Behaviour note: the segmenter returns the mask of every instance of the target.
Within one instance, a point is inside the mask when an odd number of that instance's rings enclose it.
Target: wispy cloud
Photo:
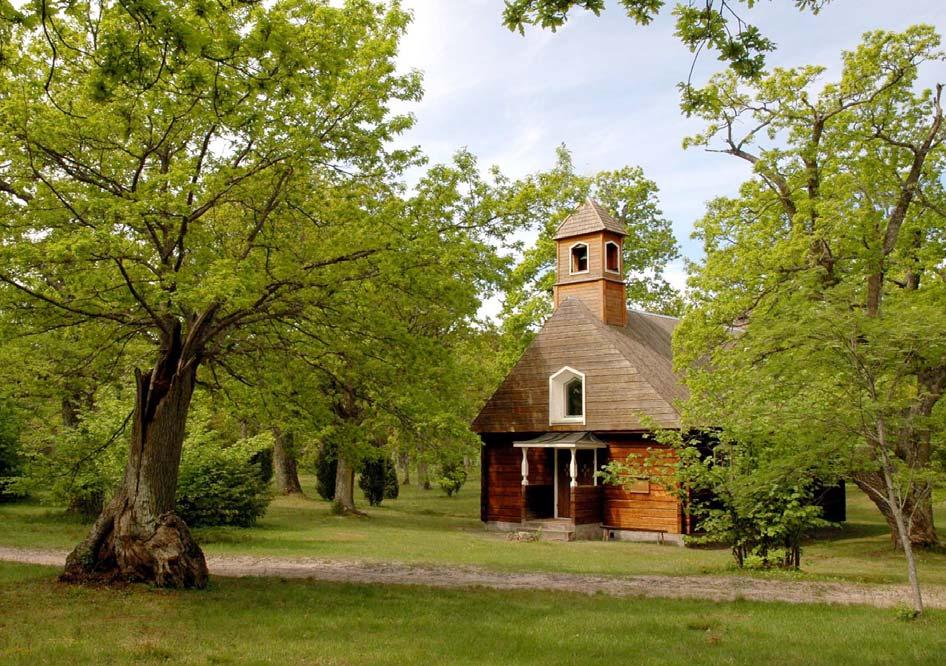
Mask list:
[[[689,239],[694,224],[712,197],[733,194],[750,172],[748,167],[724,156],[682,149],[681,139],[701,126],[679,114],[676,84],[687,77],[692,57],[673,35],[673,19],[667,11],[650,27],[635,26],[612,1],[600,18],[580,13],[559,33],[532,29],[523,38],[501,26],[502,3],[495,0],[405,0],[416,17],[402,48],[400,66],[424,71],[426,98],[412,109],[419,122],[406,139],[422,146],[435,161],[447,160],[457,147],[466,146],[479,156],[483,165],[497,164],[514,177],[551,166],[556,145],[567,143],[580,170],[589,172],[631,164],[640,165],[661,189],[661,202],[687,257],[699,258],[700,246]],[[817,16],[798,12],[790,3],[761,3],[749,15],[779,46],[770,63],[787,66],[815,63],[829,66],[827,77],[838,74],[841,50],[855,48],[864,32],[873,29],[902,29],[914,23],[929,22],[946,34],[946,15],[942,0],[834,0]],[[710,54],[698,61],[694,76],[698,82],[722,66]],[[674,266],[673,279],[683,282],[682,264]]]

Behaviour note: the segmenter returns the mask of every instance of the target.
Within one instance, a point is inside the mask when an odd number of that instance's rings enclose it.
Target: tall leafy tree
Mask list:
[[[941,472],[946,431],[946,273],[946,190],[946,134],[942,106],[942,83],[931,90],[916,87],[919,66],[944,61],[939,35],[930,26],[915,26],[901,33],[871,32],[857,49],[844,54],[840,79],[818,86],[824,67],[776,70],[745,87],[731,73],[715,77],[699,95],[699,111],[709,128],[690,142],[750,163],[755,173],[735,197],[714,200],[696,230],[706,250],[706,261],[694,266],[691,282],[693,303],[676,335],[676,360],[691,390],[690,416],[697,424],[723,426],[738,438],[782,438],[845,462],[847,472],[887,518],[895,544],[904,548],[917,611],[922,608],[912,549],[938,543],[933,521],[932,490]]]
[[[366,259],[392,250],[390,239],[374,220],[383,215],[389,178],[410,161],[411,154],[387,149],[390,139],[410,125],[410,119],[390,112],[392,102],[416,99],[420,90],[416,74],[398,75],[393,58],[409,18],[401,9],[355,0],[336,6],[317,0],[280,0],[274,3],[179,1],[118,2],[95,0],[60,4],[33,3],[18,12],[3,3],[0,56],[0,283],[17,297],[17,315],[24,331],[101,325],[111,330],[115,346],[130,338],[150,346],[148,365],[134,373],[135,400],[129,456],[123,486],[67,561],[66,578],[74,580],[115,576],[170,586],[203,586],[207,576],[203,555],[173,510],[184,425],[200,367],[226,371],[231,356],[268,338],[267,323],[299,316],[327,318],[347,287],[373,268]]]
[[[629,305],[667,314],[678,314],[682,303],[679,293],[665,280],[664,273],[669,263],[678,257],[678,249],[670,223],[659,208],[657,185],[645,177],[640,167],[628,167],[587,176],[576,173],[570,152],[563,146],[558,149],[556,166],[509,185],[510,205],[516,206],[527,215],[524,223],[540,230],[535,246],[526,249],[510,276],[503,311],[504,329],[513,342],[513,356],[518,356],[537,325],[550,315],[552,306],[551,294],[555,278],[555,231],[562,222],[591,196],[623,223],[629,234],[623,246]]]

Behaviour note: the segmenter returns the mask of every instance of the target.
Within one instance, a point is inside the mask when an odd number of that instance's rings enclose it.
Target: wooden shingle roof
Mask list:
[[[609,231],[626,237],[627,232],[623,224],[610,215],[607,211],[595,201],[588,199],[585,203],[561,223],[556,231],[554,239],[559,240],[569,237],[602,231]]]
[[[482,409],[472,425],[474,432],[634,431],[650,429],[641,421],[644,414],[660,427],[675,428],[680,426],[680,414],[676,405],[688,395],[672,370],[671,336],[677,319],[628,310],[628,324],[624,328],[606,325],[577,298],[565,298],[547,321],[519,361]],[[549,377],[566,365],[585,374],[585,424],[549,424]]]

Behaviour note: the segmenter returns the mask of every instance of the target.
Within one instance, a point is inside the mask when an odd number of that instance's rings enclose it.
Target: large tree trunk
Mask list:
[[[302,488],[298,475],[296,455],[293,446],[294,442],[292,433],[274,429],[274,448],[273,452],[274,474],[277,491],[283,495],[302,494]]]
[[[354,477],[355,473],[354,468],[349,461],[345,459],[342,455],[338,455],[335,490],[335,495],[333,506],[334,512],[342,514],[349,513],[362,514],[355,506],[354,499]]]
[[[110,582],[115,581],[148,582],[158,586],[179,588],[204,587],[207,581],[207,567],[203,553],[191,536],[186,524],[174,512],[179,466],[187,416],[194,388],[197,362],[196,356],[184,357],[179,326],[175,326],[155,368],[145,373],[136,370],[136,403],[129,454],[124,479],[115,497],[105,508],[95,523],[88,537],[75,548],[68,558],[61,579],[68,582]]]
[[[911,546],[923,548],[933,548],[939,544],[933,518],[932,498],[927,494],[918,497],[915,492],[912,497],[906,499],[903,514],[913,519],[908,523]],[[898,549],[902,547],[898,534],[897,519],[889,505],[883,474],[879,472],[863,472],[855,475],[854,480],[856,484],[872,501],[887,521],[893,546]]]

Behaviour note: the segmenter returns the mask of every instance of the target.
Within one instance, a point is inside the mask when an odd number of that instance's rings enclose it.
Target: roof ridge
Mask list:
[[[577,207],[558,225],[554,236],[556,240],[572,236],[601,231],[609,231],[619,235],[626,236],[627,232],[623,224],[613,216],[599,203],[589,196],[585,203]]]

